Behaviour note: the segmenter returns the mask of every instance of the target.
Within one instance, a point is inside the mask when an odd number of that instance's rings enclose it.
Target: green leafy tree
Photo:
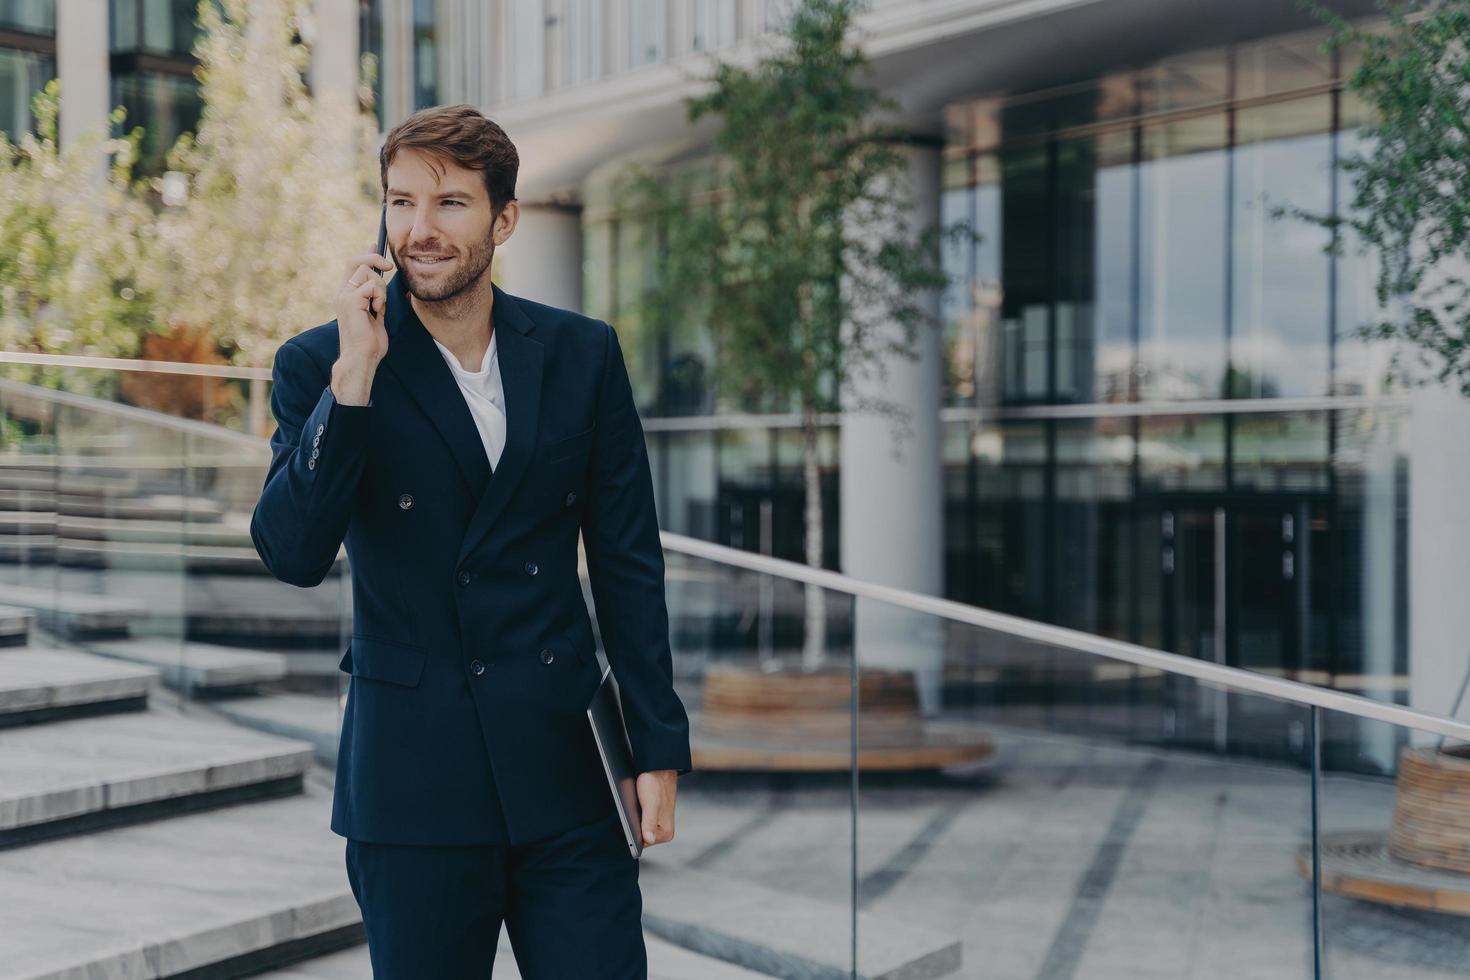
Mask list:
[[[308,95],[302,76],[310,62],[308,7],[283,0],[200,0],[197,10],[202,33],[194,47],[204,109],[198,132],[182,134],[168,155],[172,173],[155,180],[155,188],[166,200],[172,186],[187,182],[187,192],[165,207],[147,230],[147,264],[142,274],[168,322],[208,328],[235,363],[268,367],[279,342],[309,326],[330,319],[337,272],[349,256],[371,246],[382,196],[376,156],[378,128],[371,106],[361,107],[361,93],[349,106]]]
[[[823,545],[818,446],[818,415],[839,410],[876,413],[891,419],[895,440],[909,430],[906,410],[898,403],[854,388],[854,379],[886,377],[885,361],[897,356],[915,359],[918,332],[940,328],[927,299],[950,283],[939,258],[944,238],[972,234],[965,223],[913,230],[903,133],[878,121],[879,114],[899,107],[856,77],[869,66],[860,47],[847,41],[859,3],[854,0],[803,0],[793,11],[778,49],[749,67],[718,63],[704,95],[687,100],[687,120],[718,119],[713,153],[703,161],[659,169],[632,167],[619,188],[625,211],[644,214],[657,237],[654,280],[634,305],[653,330],[706,329],[718,348],[710,374],[717,391],[743,408],[798,412],[801,419],[805,497],[805,560],[814,567],[822,564]],[[825,644],[825,616],[821,589],[807,589],[804,666],[819,666]]]
[[[152,326],[151,296],[136,282],[143,251],[141,231],[152,218],[132,179],[141,130],[120,138],[109,138],[102,124],[63,147],[57,141],[61,81],[53,79],[31,99],[36,133],[25,132],[16,144],[0,132],[0,237],[8,244],[0,253],[0,347],[8,351],[134,356],[142,333]],[[5,376],[55,386],[62,384],[62,368],[11,366]],[[79,373],[71,372],[67,386],[73,390],[94,390]],[[121,106],[113,111],[109,122],[120,125],[126,115]],[[98,180],[97,163],[109,154],[112,162]]]
[[[1383,0],[1379,5],[1385,16],[1380,22],[1351,23],[1312,0],[1302,3],[1333,29],[1325,50],[1353,49],[1361,59],[1344,84],[1365,103],[1375,121],[1362,129],[1366,149],[1343,157],[1338,166],[1351,175],[1352,199],[1344,214],[1332,216],[1289,207],[1273,209],[1274,214],[1288,213],[1329,228],[1334,235],[1328,249],[1340,253],[1346,239],[1355,237],[1360,248],[1378,255],[1374,289],[1379,307],[1388,314],[1356,327],[1362,339],[1394,342],[1392,372],[1405,382],[1450,381],[1470,396],[1470,255],[1470,0]]]

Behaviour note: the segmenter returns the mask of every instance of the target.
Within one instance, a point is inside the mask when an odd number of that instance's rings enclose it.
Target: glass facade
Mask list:
[[[20,31],[42,35],[54,36],[56,31],[55,0],[5,0],[0,5],[0,28]]]
[[[56,74],[55,56],[32,51],[0,48],[0,126],[12,142],[19,142],[23,133],[37,131],[31,110],[31,100]]]
[[[413,111],[435,105],[439,102],[439,65],[437,17],[435,0],[413,0]]]
[[[1381,393],[1383,354],[1351,332],[1375,310],[1368,256],[1329,256],[1325,228],[1272,211],[1285,205],[1327,215],[1348,198],[1334,159],[1356,144],[1362,114],[1338,85],[1345,68],[1318,50],[1321,34],[1307,33],[1175,58],[1162,64],[1032,96],[953,105],[942,212],[971,218],[985,239],[972,249],[945,255],[958,284],[945,296],[946,404],[957,410],[947,440],[947,591],[952,598],[1202,658],[1353,690],[1405,674],[1406,419],[1400,412],[1333,397]],[[1179,737],[1233,738],[1223,718],[1177,718]],[[1268,410],[1279,399],[1307,400],[1303,410]],[[968,418],[966,408],[984,409],[984,422]]]
[[[123,105],[128,113],[116,136],[141,125],[145,129],[136,170],[140,174],[161,174],[166,168],[167,153],[182,133],[195,130],[203,113],[194,72],[196,61],[191,50],[201,31],[197,23],[198,4],[193,0],[110,0],[109,43],[111,54],[110,105]]]
[[[54,0],[11,0],[0,4],[0,28],[7,36],[0,44],[0,128],[12,142],[18,142],[24,133],[35,133],[36,128],[31,109],[31,100],[56,74],[56,24]]]
[[[372,82],[372,95],[379,131],[386,130],[386,120],[384,104],[384,65],[385,37],[383,0],[359,0],[359,47],[360,57],[371,55],[377,67]]]
[[[944,261],[955,281],[942,297],[945,360],[943,439],[947,597],[1202,658],[1349,689],[1401,698],[1405,670],[1406,416],[1402,410],[1338,397],[1382,393],[1383,353],[1353,335],[1353,326],[1375,312],[1369,256],[1326,254],[1326,229],[1273,211],[1287,205],[1327,214],[1349,198],[1333,161],[1355,145],[1363,113],[1339,87],[1346,68],[1319,50],[1322,34],[1306,33],[1178,57],[1065,88],[951,105],[940,208],[944,221],[968,219],[982,238],[946,249]],[[666,457],[708,444],[706,494],[665,481],[659,487],[669,529],[695,533],[684,515],[713,510],[717,541],[756,548],[751,496],[772,500],[775,554],[802,559],[800,457],[780,450],[797,430],[777,427],[710,434],[654,426],[650,443]],[[637,219],[608,208],[587,213],[584,243],[587,308],[619,327],[646,418],[772,408],[680,400],[676,359],[709,364],[715,353],[640,322],[632,303],[657,264]],[[1178,738],[1233,738],[1206,698],[1200,714],[1171,720]],[[834,492],[824,510],[828,543],[839,529]],[[822,478],[836,486],[836,428]]]

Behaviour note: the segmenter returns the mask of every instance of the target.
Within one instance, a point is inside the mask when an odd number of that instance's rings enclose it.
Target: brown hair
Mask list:
[[[386,198],[388,167],[400,149],[410,147],[452,160],[462,167],[481,171],[491,204],[492,215],[498,215],[505,204],[514,198],[519,161],[516,149],[499,125],[486,117],[472,105],[460,104],[447,106],[433,106],[415,112],[389,132],[380,151],[380,165],[382,186]]]

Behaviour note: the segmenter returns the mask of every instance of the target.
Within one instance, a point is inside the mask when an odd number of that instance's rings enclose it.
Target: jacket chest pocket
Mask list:
[[[531,471],[539,493],[551,509],[572,511],[579,510],[584,501],[590,452],[595,429],[595,425],[580,432],[539,443],[531,465]]]

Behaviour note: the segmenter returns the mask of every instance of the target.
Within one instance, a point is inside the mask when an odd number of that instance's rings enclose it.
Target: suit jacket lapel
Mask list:
[[[383,361],[416,402],[444,439],[472,496],[481,497],[492,474],[478,429],[454,377],[426,328],[411,307],[402,273],[396,273],[387,288],[385,329],[390,337],[388,351]]]
[[[506,411],[506,441],[492,479],[482,495],[465,535],[459,556],[461,564],[495,524],[507,502],[524,475],[537,438],[543,375],[544,345],[529,335],[535,326],[514,297],[492,284],[494,295],[493,307],[498,359]]]
[[[529,335],[535,325],[514,298],[492,283],[493,298],[492,312],[506,413],[506,441],[493,475],[478,429],[454,377],[430,335],[413,310],[400,272],[388,283],[385,329],[389,335],[389,351],[383,360],[429,418],[448,445],[471,494],[478,502],[463,539],[459,559],[462,563],[496,521],[524,474],[537,439],[544,346]]]

